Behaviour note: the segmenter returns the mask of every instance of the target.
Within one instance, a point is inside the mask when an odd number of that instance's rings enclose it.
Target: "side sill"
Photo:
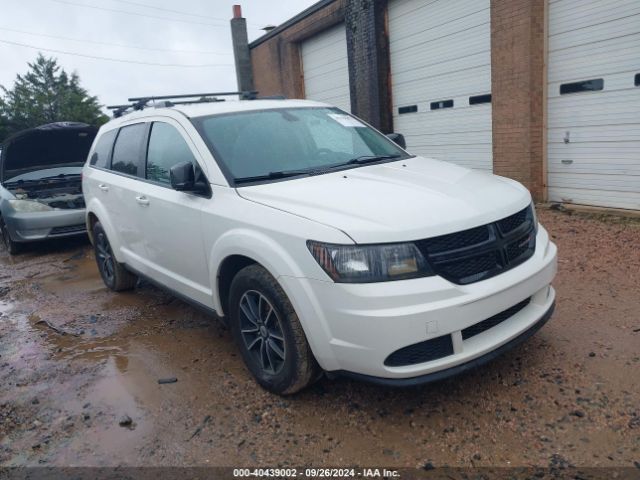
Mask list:
[[[215,310],[197,301],[196,301],[177,291],[148,276],[125,264],[125,268],[143,280],[168,293],[209,315],[213,315],[226,326],[228,326],[225,317],[219,316]]]

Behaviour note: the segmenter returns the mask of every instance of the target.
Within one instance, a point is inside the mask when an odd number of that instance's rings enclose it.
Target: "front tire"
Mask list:
[[[115,292],[130,290],[134,288],[137,282],[137,277],[127,270],[124,265],[118,262],[114,255],[106,234],[99,221],[93,227],[94,248],[95,256],[99,272],[106,286]]]
[[[285,395],[296,393],[310,384],[317,378],[319,367],[312,353],[297,315],[286,295],[276,280],[260,265],[251,265],[241,270],[233,279],[230,290],[229,303],[230,326],[234,339],[240,350],[245,364],[259,384],[264,388],[274,393]]]
[[[22,244],[16,242],[11,239],[8,229],[4,220],[1,216],[0,218],[0,239],[10,255],[15,255],[19,254],[22,250]]]

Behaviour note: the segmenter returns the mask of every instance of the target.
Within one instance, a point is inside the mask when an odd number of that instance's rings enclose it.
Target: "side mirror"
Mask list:
[[[405,139],[403,135],[399,133],[391,133],[386,135],[387,137],[399,146],[404,149],[406,149],[406,143]]]
[[[170,182],[173,189],[177,191],[193,191],[195,187],[195,173],[193,164],[190,162],[181,162],[170,168]]]

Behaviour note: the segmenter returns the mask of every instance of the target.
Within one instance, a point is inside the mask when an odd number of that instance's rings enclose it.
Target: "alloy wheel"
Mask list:
[[[104,276],[107,283],[112,284],[115,278],[115,267],[113,254],[109,243],[105,234],[101,232],[98,234],[96,244],[96,253],[99,267],[101,272]]]
[[[245,347],[265,373],[275,375],[281,371],[284,365],[286,354],[286,346],[281,321],[277,312],[267,298],[259,292],[250,289],[241,297],[239,307],[240,331]]]

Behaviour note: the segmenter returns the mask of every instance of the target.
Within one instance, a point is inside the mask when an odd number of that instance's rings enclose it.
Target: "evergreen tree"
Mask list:
[[[23,75],[17,75],[13,88],[8,89],[0,85],[0,143],[9,136],[24,129],[31,128],[48,123],[63,121],[73,121],[82,122],[98,126],[106,122],[109,118],[101,112],[99,101],[96,96],[91,96],[80,84],[80,79],[76,73],[69,74],[59,66],[55,58],[46,58],[40,53],[35,62],[29,64],[29,71]]]

